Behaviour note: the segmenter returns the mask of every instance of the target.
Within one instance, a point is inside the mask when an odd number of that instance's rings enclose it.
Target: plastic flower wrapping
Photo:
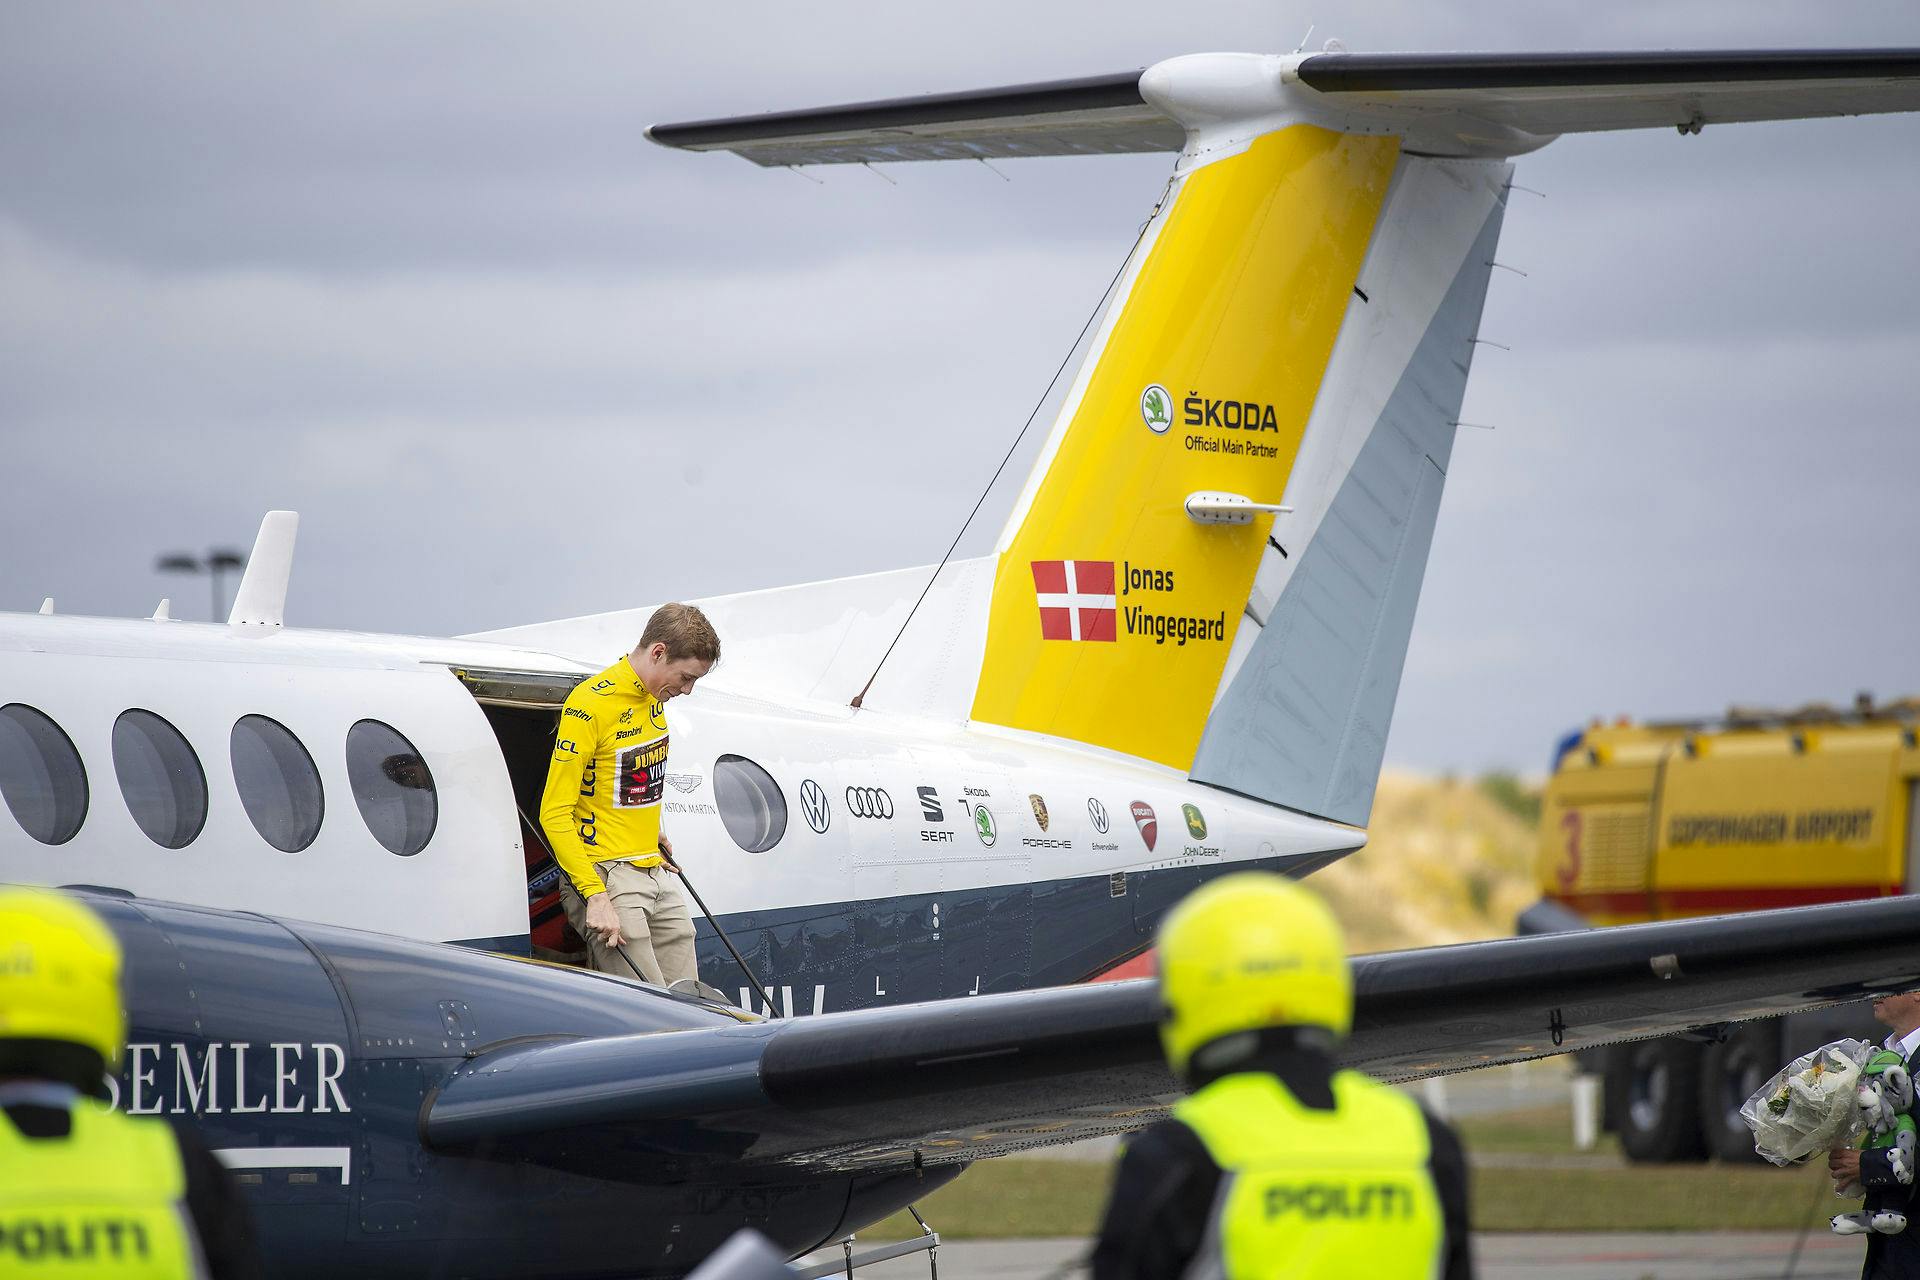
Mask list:
[[[1754,1133],[1758,1153],[1777,1166],[1799,1164],[1836,1147],[1852,1145],[1864,1129],[1855,1100],[1860,1071],[1875,1047],[1855,1039],[1842,1039],[1800,1056],[1770,1079],[1741,1106],[1740,1115]]]

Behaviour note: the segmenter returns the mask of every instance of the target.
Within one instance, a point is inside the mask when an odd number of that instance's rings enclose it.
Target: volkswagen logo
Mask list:
[[[894,815],[893,803],[887,790],[875,787],[849,787],[845,789],[845,798],[850,814],[856,817],[875,819],[891,819]]]
[[[817,833],[825,833],[830,823],[830,809],[829,802],[822,787],[812,779],[804,779],[799,790],[800,805],[808,825]]]
[[[1091,822],[1097,834],[1106,835],[1109,830],[1109,817],[1103,804],[1095,798],[1089,798],[1087,802],[1087,811]]]

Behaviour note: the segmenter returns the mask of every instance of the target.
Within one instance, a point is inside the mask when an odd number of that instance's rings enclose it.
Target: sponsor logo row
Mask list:
[[[957,823],[962,816],[982,846],[993,847],[999,839],[999,821],[986,801],[993,798],[985,788],[966,787],[960,797],[950,800],[929,785],[914,788],[921,823],[931,826],[948,824],[950,805]],[[885,821],[897,817],[894,797],[885,787],[849,786],[843,789],[840,806],[851,819]],[[835,805],[826,788],[810,777],[801,782],[798,805],[810,829],[822,835],[831,827]],[[1044,796],[1031,792],[1026,799],[1042,837],[1023,837],[1023,846],[1071,848],[1070,839],[1047,837],[1054,820]],[[1158,818],[1152,806],[1144,801],[1131,801],[1128,811],[1146,851],[1153,852],[1158,840]],[[1086,799],[1087,817],[1097,837],[1108,836],[1113,824],[1107,806],[1096,797]],[[1205,840],[1208,830],[1206,819],[1198,806],[1188,802],[1180,807],[1187,831],[1194,840]],[[927,843],[952,843],[953,831],[922,831],[922,840]],[[1095,840],[1094,849],[1118,848]]]

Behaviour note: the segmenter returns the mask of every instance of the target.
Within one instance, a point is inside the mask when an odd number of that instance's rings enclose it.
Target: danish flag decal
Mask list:
[[[1051,560],[1031,562],[1043,635],[1046,640],[1115,641],[1117,623],[1114,564],[1110,561]]]

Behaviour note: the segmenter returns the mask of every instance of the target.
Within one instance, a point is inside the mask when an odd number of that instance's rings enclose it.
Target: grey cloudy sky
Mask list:
[[[290,506],[304,516],[290,614],[300,624],[444,634],[935,560],[1118,264],[1168,167],[1169,156],[1004,163],[1009,183],[976,164],[821,171],[820,181],[647,144],[649,122],[1111,71],[1201,49],[1291,49],[1310,25],[1358,50],[1920,45],[1920,11],[1908,4],[1690,3],[1125,4],[1095,3],[857,4],[5,5],[0,25],[0,608],[132,615],[172,593],[180,616],[205,616],[205,585],[156,574],[156,551],[249,541],[263,510]],[[1912,385],[1920,357],[1920,116],[1569,138],[1522,160],[1505,231],[1491,294],[1478,356],[1463,416],[1499,429],[1462,432],[1388,752],[1390,762],[1430,769],[1542,768],[1551,740],[1592,713],[1680,714],[1748,703],[1920,691],[1920,502]],[[1016,463],[961,552],[985,551],[1019,485]]]

